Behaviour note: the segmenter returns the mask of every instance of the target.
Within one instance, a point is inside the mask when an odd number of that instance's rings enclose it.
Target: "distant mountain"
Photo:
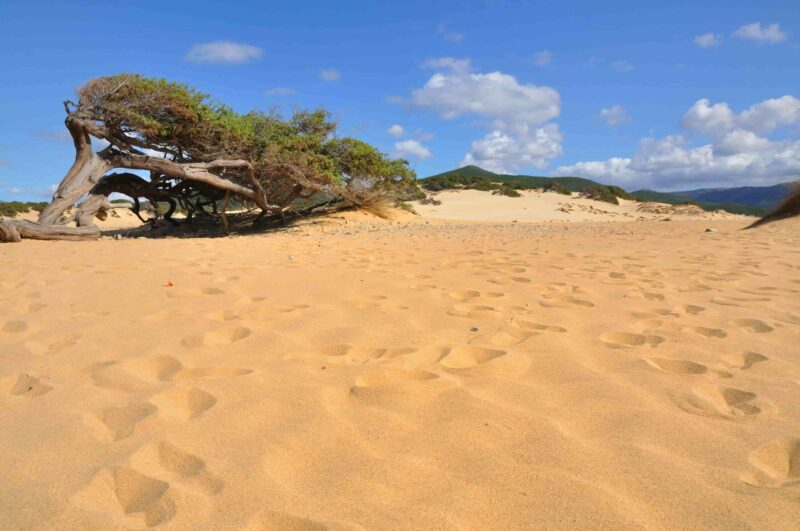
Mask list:
[[[675,193],[697,201],[720,203],[729,203],[746,205],[769,209],[775,208],[790,191],[793,183],[782,183],[774,186],[754,187],[744,187],[690,190]]]

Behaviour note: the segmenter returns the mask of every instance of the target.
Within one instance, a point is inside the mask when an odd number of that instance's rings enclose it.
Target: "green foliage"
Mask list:
[[[15,215],[27,212],[31,210],[39,212],[47,206],[48,202],[26,202],[14,201],[8,202],[0,201],[0,216],[10,217],[14,217]]]
[[[145,148],[162,152],[176,162],[208,162],[219,159],[242,159],[248,161],[270,204],[288,205],[300,194],[306,197],[317,192],[346,196],[354,200],[369,194],[412,196],[419,193],[415,175],[405,160],[390,158],[365,142],[352,138],[337,138],[335,134],[337,125],[325,109],[297,111],[287,119],[275,113],[266,114],[256,110],[242,114],[185,84],[133,74],[121,74],[92,80],[79,89],[79,102],[72,114],[99,127],[97,134],[110,142],[115,149],[128,153]],[[239,179],[244,186],[253,186],[250,177],[243,171],[230,170],[225,178]]]
[[[707,211],[723,210],[730,213],[761,217],[767,214],[770,210],[763,208],[738,204],[720,203],[712,203],[693,201],[688,200],[688,198],[679,194],[651,191],[653,190],[639,190],[630,194],[638,201],[644,201],[665,203],[674,205],[687,204],[693,204]]]
[[[494,195],[502,195],[510,197],[521,197],[521,194],[512,186],[508,184],[503,184],[491,192]]]
[[[596,187],[583,189],[581,193],[585,197],[595,200],[617,205],[619,204],[617,197],[608,186],[600,186]]]
[[[396,207],[407,212],[414,214],[416,214],[414,207],[410,204],[404,201],[397,201],[395,204]]]

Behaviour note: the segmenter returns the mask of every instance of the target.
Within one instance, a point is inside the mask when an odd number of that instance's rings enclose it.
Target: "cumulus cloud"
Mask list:
[[[387,129],[387,134],[393,137],[397,138],[401,137],[405,134],[405,130],[400,124],[395,124]]]
[[[546,124],[545,126],[513,134],[499,130],[493,130],[482,138],[472,142],[470,150],[464,158],[461,164],[468,165],[477,165],[488,170],[502,173],[520,168],[532,167],[541,169],[547,167],[548,159],[559,156],[564,152],[561,145],[562,137],[557,124]]]
[[[616,60],[611,63],[611,68],[619,72],[629,72],[635,69],[634,65],[627,61],[623,60]]]
[[[787,35],[781,29],[778,23],[762,26],[761,22],[755,22],[743,25],[733,32],[734,37],[754,42],[758,44],[776,44],[787,40]]]
[[[614,127],[631,121],[631,117],[625,108],[620,105],[614,105],[608,108],[603,108],[600,113],[601,117],[605,120],[607,125],[611,127]]]
[[[561,154],[561,135],[556,124],[546,123],[560,114],[560,95],[554,88],[520,83],[514,76],[497,71],[485,73],[473,72],[469,60],[444,57],[427,60],[423,66],[437,70],[422,87],[413,91],[409,103],[414,106],[434,111],[447,121],[466,116],[476,116],[485,120],[491,129],[483,138],[474,141],[463,160],[464,164],[475,164],[496,171],[508,171],[526,167],[544,168],[548,160]]]
[[[436,72],[422,87],[412,92],[411,105],[433,110],[446,119],[453,119],[469,113],[492,119],[505,125],[542,123],[558,116],[560,109],[560,95],[554,88],[520,84],[515,77],[501,72],[477,73],[469,72],[469,61],[449,58],[442,58],[429,61],[425,65],[442,67],[444,71]]]
[[[326,69],[321,69],[319,72],[319,77],[323,80],[327,82],[336,81],[341,79],[341,75],[340,71],[334,68],[328,68]]]
[[[800,172],[800,141],[791,139],[771,140],[765,136],[782,126],[800,124],[800,101],[791,95],[762,101],[737,114],[725,103],[712,104],[708,99],[699,100],[686,113],[681,121],[682,126],[689,131],[708,139],[704,144],[694,146],[690,137],[683,135],[671,135],[660,139],[648,138],[641,140],[637,150],[631,157],[616,157],[603,161],[587,161],[555,168],[554,175],[575,175],[618,184],[631,188],[646,187],[673,189],[689,186],[726,186],[770,184],[791,178]]]
[[[539,67],[543,67],[547,66],[552,63],[553,58],[553,54],[548,50],[544,50],[535,54],[533,60],[534,65]]]
[[[445,40],[452,43],[460,43],[463,39],[463,34],[452,30],[448,28],[446,24],[439,24],[436,29],[437,34],[438,34]]]
[[[263,54],[263,50],[258,47],[246,44],[227,41],[214,41],[216,42],[203,43],[194,45],[186,55],[186,60],[191,62],[217,64],[241,64],[251,62],[260,59]]]
[[[698,35],[694,38],[694,42],[698,47],[706,48],[718,46],[721,42],[720,36],[712,32]]]
[[[419,141],[410,139],[395,143],[395,151],[398,156],[405,157],[414,157],[418,159],[423,160],[431,157],[432,155],[431,151]]]
[[[269,89],[266,93],[270,96],[283,96],[297,93],[295,89],[288,87],[276,87]]]
[[[782,126],[800,123],[800,99],[790,95],[786,95],[778,98],[767,99],[752,106],[738,114],[734,113],[727,103],[718,103],[711,105],[708,99],[699,100],[686,112],[681,121],[681,125],[688,130],[715,136],[719,136],[733,129],[738,128],[760,134],[767,134]]]

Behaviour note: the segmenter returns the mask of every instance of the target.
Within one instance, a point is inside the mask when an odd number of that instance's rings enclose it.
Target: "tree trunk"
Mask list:
[[[76,152],[75,162],[61,182],[50,204],[42,210],[38,219],[39,223],[43,225],[56,225],[65,210],[74,205],[77,201],[91,190],[99,180],[111,167],[108,162],[92,151],[90,136],[81,121],[69,115],[64,123],[72,136]]]
[[[22,238],[29,239],[52,240],[86,240],[97,239],[101,236],[101,232],[98,227],[93,225],[88,227],[70,227],[63,225],[46,225],[24,220],[5,220],[0,222],[0,241],[11,242],[18,242]]]

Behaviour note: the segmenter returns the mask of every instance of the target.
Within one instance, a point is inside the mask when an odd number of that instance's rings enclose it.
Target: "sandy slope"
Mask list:
[[[418,202],[413,203],[415,209],[420,215],[430,218],[469,221],[506,221],[533,222],[556,221],[628,221],[662,219],[668,217],[678,219],[746,219],[745,217],[722,212],[704,212],[696,207],[674,207],[660,203],[642,203],[620,200],[620,206],[580,197],[578,193],[568,196],[553,192],[521,191],[522,197],[513,198],[476,190],[440,191],[432,196],[441,201],[442,205],[425,205]]]
[[[0,246],[0,527],[35,529],[117,528],[328,529],[737,528],[796,529],[800,524],[800,359],[796,343],[800,326],[800,222],[790,221],[743,233],[741,221],[533,224],[384,223],[337,219],[254,237],[73,242],[25,242]]]

